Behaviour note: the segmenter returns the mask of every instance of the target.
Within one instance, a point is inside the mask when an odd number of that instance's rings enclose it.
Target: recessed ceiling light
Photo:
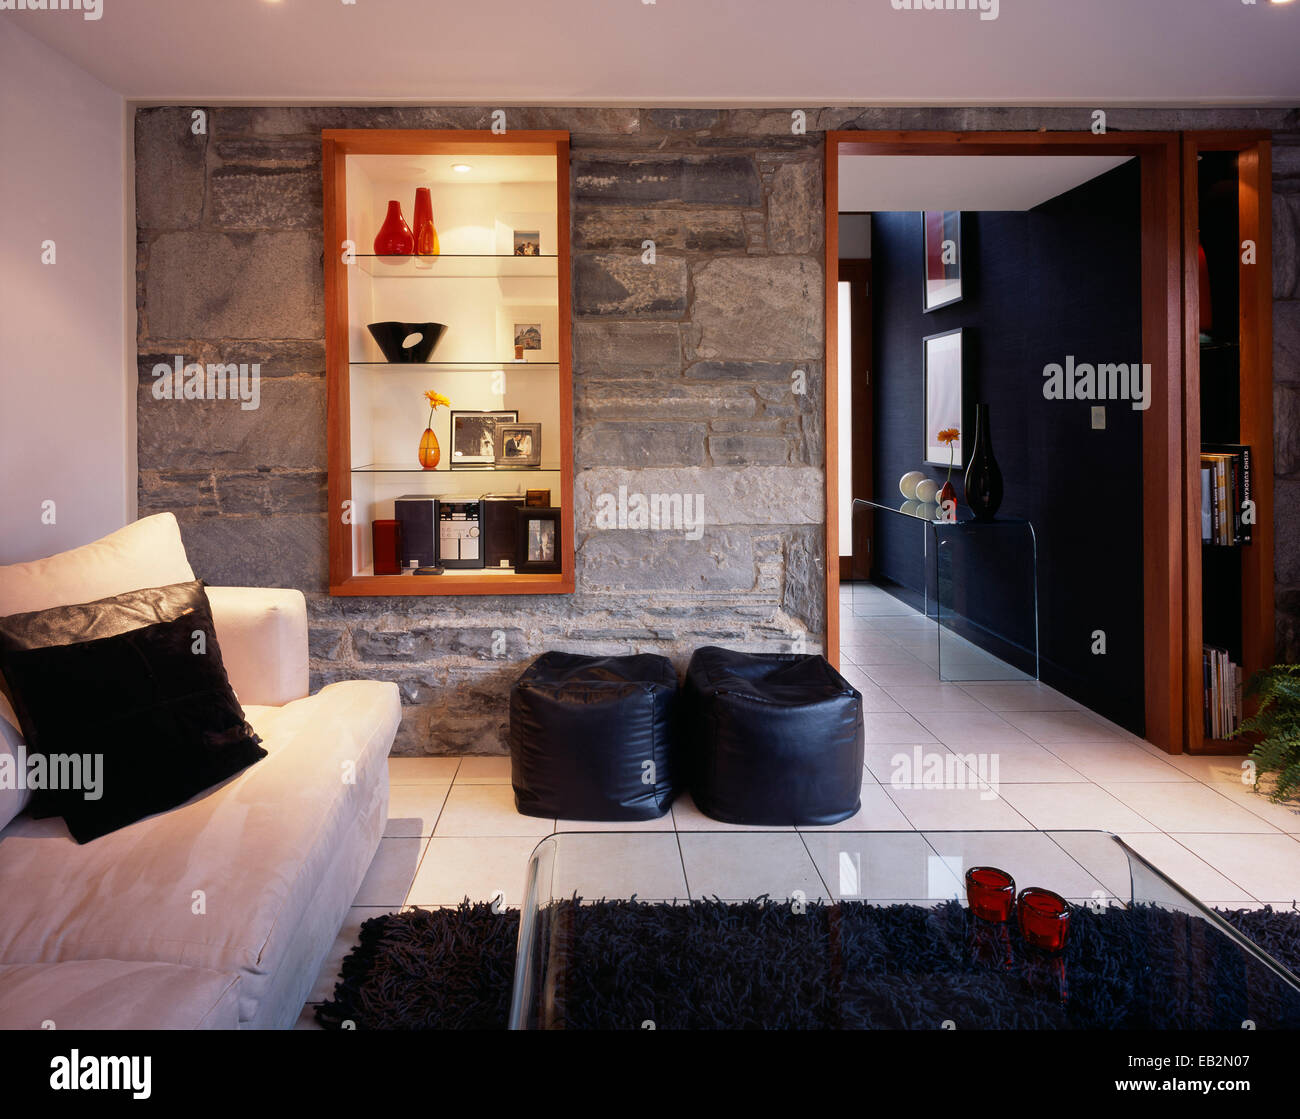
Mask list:
[[[458,173],[469,173],[472,169],[471,165],[462,163],[452,164],[452,170]]]

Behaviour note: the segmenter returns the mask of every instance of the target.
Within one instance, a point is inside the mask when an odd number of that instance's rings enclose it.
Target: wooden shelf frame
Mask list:
[[[425,130],[322,130],[322,165],[324,212],[324,271],[326,310],[329,551],[329,591],[334,596],[569,594],[575,590],[573,425],[571,304],[569,132],[555,131]],[[559,438],[562,573],[554,574],[479,575],[472,571],[428,577],[353,574],[352,526],[345,518],[352,513],[348,305],[349,266],[343,262],[343,242],[347,235],[346,158],[353,155],[546,155],[556,160]]]
[[[1237,441],[1252,448],[1254,492],[1257,512],[1251,544],[1239,546],[1242,571],[1242,667],[1244,680],[1273,662],[1275,649],[1273,467],[1271,196],[1271,144],[1268,132],[1209,131],[1184,133],[1181,145],[1183,208],[1183,328],[1185,453],[1184,462],[1184,591],[1186,751],[1195,754],[1246,754],[1252,745],[1244,739],[1211,739],[1203,731],[1202,630],[1203,579],[1200,508],[1201,392],[1199,329],[1199,196],[1198,155],[1209,151],[1238,153],[1238,241],[1254,240],[1257,258],[1253,265],[1242,264],[1239,252],[1239,366],[1240,420]]]

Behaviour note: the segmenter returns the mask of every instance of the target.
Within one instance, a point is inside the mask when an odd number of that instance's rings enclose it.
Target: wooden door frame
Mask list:
[[[839,258],[836,266],[849,266],[850,274],[846,276],[841,270],[837,277],[839,282],[866,283],[865,298],[853,297],[854,311],[853,350],[850,373],[855,403],[865,400],[865,407],[854,407],[851,436],[854,449],[870,446],[874,412],[870,374],[872,355],[872,341],[870,312],[872,272],[870,258]],[[871,547],[871,516],[868,512],[854,519],[851,555],[837,557],[842,581],[868,578],[874,557],[869,554]],[[872,454],[853,454],[852,482],[854,494],[874,494]],[[859,309],[867,311],[865,331],[857,328]],[[827,373],[836,377],[838,395],[838,368]]]
[[[1100,135],[1081,132],[828,131],[825,143],[825,354],[827,658],[839,664],[838,465],[836,380],[831,374],[837,359],[838,177],[840,155],[1130,155],[1140,160],[1142,361],[1152,364],[1151,405],[1143,414],[1143,553],[1145,738],[1169,753],[1181,752],[1184,739],[1184,690],[1183,471],[1184,465],[1182,348],[1182,248],[1179,135],[1175,133],[1117,132]]]
[[[1255,240],[1257,256],[1251,272],[1242,275],[1239,286],[1239,364],[1240,428],[1237,442],[1252,446],[1254,457],[1254,498],[1258,512],[1249,549],[1242,548],[1242,665],[1244,679],[1272,664],[1275,652],[1274,589],[1271,201],[1271,134],[1264,131],[1206,131],[1185,132],[1181,145],[1183,220],[1185,470],[1185,661],[1186,745],[1188,753],[1247,754],[1254,744],[1247,739],[1207,740],[1203,728],[1202,640],[1201,636],[1203,576],[1199,500],[1201,432],[1198,261],[1199,187],[1195,170],[1200,151],[1233,151],[1238,153],[1238,238]]]

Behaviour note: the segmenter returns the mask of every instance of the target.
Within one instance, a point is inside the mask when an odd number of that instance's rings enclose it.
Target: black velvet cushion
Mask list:
[[[668,810],[679,786],[676,761],[676,708],[679,681],[668,658],[649,654],[605,657],[549,652],[538,658],[521,676],[511,691],[509,742],[512,762],[512,782],[518,811],[526,815],[582,820],[630,821],[659,818]]]
[[[31,646],[36,634],[72,637],[79,617],[91,633],[113,624],[96,615],[97,602],[40,613],[57,616],[15,615],[0,621],[0,666],[10,686],[29,757],[40,755],[52,773],[61,759],[76,759],[81,771],[77,788],[46,789],[39,800],[43,815],[62,815],[73,837],[83,843],[151,814],[173,808],[266,755],[228,683],[208,603],[200,583],[158,589],[152,607],[139,602],[124,608],[117,597],[103,600],[105,614],[122,623],[143,611],[181,612],[179,616],[89,640]],[[87,788],[98,773],[98,789]]]
[[[860,695],[822,656],[795,654],[749,654],[713,647],[697,649],[688,667],[683,696],[692,796],[704,814],[729,823],[775,826],[832,824],[857,813],[864,772],[864,734]]]

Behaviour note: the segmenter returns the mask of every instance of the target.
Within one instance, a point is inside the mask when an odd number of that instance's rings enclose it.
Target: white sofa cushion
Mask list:
[[[0,965],[0,1029],[116,1030],[127,1029],[238,1029],[238,977],[232,974],[171,964],[112,960],[80,960],[50,964]]]
[[[88,602],[134,590],[190,581],[195,577],[186,556],[177,521],[172,513],[163,513],[141,519],[89,544],[39,560],[0,567],[0,616]]]
[[[25,786],[25,768],[21,752],[24,742],[17,717],[8,698],[0,691],[0,830],[25,808],[30,798],[30,792]]]
[[[246,713],[269,755],[223,784],[170,811],[137,822],[83,846],[74,843],[61,819],[16,818],[0,837],[0,963],[20,964],[102,959],[172,963],[238,974],[241,1024],[264,1019],[261,1006],[286,959],[292,959],[294,935],[339,848],[353,841],[356,818],[374,814],[376,798],[387,795],[387,756],[401,717],[396,684],[348,680],[281,707],[246,707]]]
[[[242,705],[279,705],[307,696],[309,686],[308,629],[305,597],[301,591],[269,588],[207,587],[206,591],[227,675]]]

